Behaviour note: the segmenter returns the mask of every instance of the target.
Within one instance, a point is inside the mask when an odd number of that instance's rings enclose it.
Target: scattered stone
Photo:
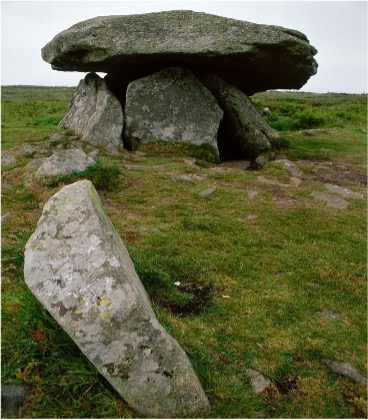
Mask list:
[[[259,191],[252,188],[246,188],[246,191],[249,199],[252,199],[258,196],[259,195]]]
[[[16,157],[10,153],[8,152],[1,152],[1,165],[3,166],[7,166],[15,162],[16,161]]]
[[[202,198],[206,198],[213,194],[216,190],[216,187],[211,187],[213,188],[209,188],[202,190],[199,194],[199,196]]]
[[[257,167],[262,168],[268,163],[269,163],[269,162],[268,158],[262,155],[260,155],[255,159],[255,163],[259,166]]]
[[[122,147],[122,134],[124,119],[122,108],[120,102],[110,90],[104,80],[94,73],[88,73],[83,80],[80,81],[78,87],[73,96],[66,115],[60,123],[58,127],[71,129],[81,136],[81,141],[86,141],[99,146],[104,146],[111,145],[118,149]]]
[[[63,135],[62,135],[58,133],[53,133],[55,134],[50,135],[50,141],[53,142],[57,143],[58,142],[62,140],[63,139]]]
[[[37,168],[41,166],[47,159],[48,158],[37,158],[39,159],[35,159],[27,163],[25,167],[28,168]]]
[[[250,221],[258,219],[258,216],[256,215],[251,214],[247,216],[247,220]]]
[[[55,152],[51,157],[45,160],[35,173],[36,177],[59,176],[66,175],[70,174],[74,172],[82,172],[92,165],[96,163],[94,159],[86,155],[82,150],[78,149],[73,149],[69,150],[63,150]]]
[[[177,181],[189,183],[194,183],[193,179],[191,179],[193,178],[187,175],[181,175],[174,178]]]
[[[326,204],[332,207],[340,209],[346,209],[349,204],[347,201],[337,196],[328,193],[313,191],[310,195],[318,199],[326,202]]]
[[[327,188],[331,191],[342,196],[346,198],[361,199],[363,199],[364,198],[362,194],[355,192],[347,188],[342,187],[327,183],[323,185],[325,185],[326,189]]]
[[[340,362],[327,359],[322,360],[324,363],[329,369],[338,374],[349,377],[349,378],[358,383],[362,383],[364,384],[368,383],[367,377],[363,376],[356,367],[349,363],[345,362]]]
[[[212,72],[240,88],[249,95],[270,89],[300,89],[317,70],[317,64],[313,57],[318,51],[310,45],[306,36],[298,31],[277,26],[256,24],[199,12],[184,10],[174,10],[155,13],[120,16],[100,16],[78,23],[56,35],[42,50],[42,58],[52,65],[53,69],[65,71],[93,71],[113,74],[117,80],[131,81],[168,67],[168,62],[175,62],[202,74],[210,68]]]
[[[1,383],[1,418],[23,418],[24,416],[22,412],[25,410],[26,404],[26,399],[29,392],[28,387],[22,384],[11,384]]]
[[[72,141],[69,145],[69,149],[82,149],[83,145],[81,141],[75,140],[76,141]]]
[[[12,149],[13,150],[17,153],[24,155],[30,155],[32,156],[37,152],[37,148],[29,144],[25,143],[22,144]]]
[[[294,163],[287,159],[279,159],[274,162],[274,163],[284,168],[289,172],[290,176],[296,178],[300,178],[302,177],[302,173]]]
[[[10,220],[11,216],[11,213],[9,212],[1,216],[1,223],[5,222],[6,221]]]
[[[99,154],[99,150],[95,149],[88,153],[88,157],[89,156],[92,158],[94,158],[98,156]]]
[[[323,318],[331,319],[335,320],[339,320],[341,319],[341,315],[332,311],[327,310],[323,310],[323,311],[318,312],[318,316],[319,316]]]
[[[188,159],[183,159],[184,163],[191,167],[192,168],[197,169],[195,170],[200,170],[201,168],[197,165],[196,164],[196,159],[194,158],[190,158]]]
[[[135,150],[141,142],[150,142],[159,140],[175,142],[187,142],[199,145],[203,143],[209,143],[217,152],[217,133],[223,112],[212,95],[188,69],[177,67],[172,67],[134,81],[128,85],[126,96],[125,113],[124,146],[131,150]]]
[[[51,150],[47,149],[45,149],[45,148],[41,150],[37,153],[39,154],[49,156],[52,154]]]
[[[207,398],[186,355],[177,342],[160,325],[153,311],[147,294],[138,276],[125,246],[105,212],[97,192],[90,181],[84,180],[64,187],[46,203],[36,229],[26,245],[24,270],[26,283],[43,305],[70,336],[98,370],[133,409],[143,416],[165,418],[185,416],[191,417],[209,406]]]
[[[271,385],[271,381],[267,379],[259,372],[255,370],[251,369],[246,369],[245,374],[251,381],[252,388],[254,393],[258,394],[262,393],[265,389]]]
[[[263,119],[261,115],[244,92],[213,74],[207,74],[200,77],[201,82],[209,89],[218,102],[224,113],[224,117],[220,125],[217,138],[220,155],[222,160],[247,158],[254,159],[263,152],[270,149],[271,145],[270,141],[279,138],[279,134],[268,125]]]
[[[322,134],[326,134],[327,132],[327,130],[323,129],[310,129],[306,130],[303,130],[303,134],[310,136],[314,136]]]
[[[294,187],[299,187],[303,181],[299,178],[290,177],[290,183],[288,184],[286,184],[274,179],[270,179],[263,176],[259,176],[258,179],[263,182],[269,184],[274,185],[280,187],[287,187],[285,188]]]

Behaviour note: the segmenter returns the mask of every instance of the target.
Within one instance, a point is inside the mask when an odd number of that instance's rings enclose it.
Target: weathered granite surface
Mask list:
[[[91,71],[104,72],[116,75],[111,79],[130,81],[174,65],[187,67],[196,72],[211,71],[241,89],[249,95],[259,91],[278,88],[295,89],[302,87],[317,70],[317,63],[313,57],[317,52],[304,34],[296,30],[270,25],[257,24],[189,10],[173,10],[163,12],[121,16],[100,16],[78,23],[56,35],[42,50],[42,56],[45,61],[51,64],[53,69],[65,71]]]
[[[218,145],[222,159],[228,159],[255,158],[263,152],[271,148],[271,141],[279,138],[279,134],[268,125],[246,95],[239,89],[223,80],[218,76],[211,74],[207,74],[200,77],[201,82],[209,89],[216,99],[224,113],[224,117],[220,125],[218,136]]]
[[[177,67],[173,67],[161,71],[149,76],[134,81],[129,84],[126,95],[125,112],[124,146],[134,150],[142,142],[147,142],[160,140],[176,142],[188,142],[199,145],[206,142],[217,150],[217,133],[223,112],[212,95],[188,69]]]
[[[106,146],[118,148],[122,148],[122,134],[124,119],[122,107],[119,101],[116,97],[110,90],[104,80],[94,73],[89,73],[79,83],[78,87],[73,96],[68,110],[66,115],[60,123],[58,127],[72,129],[76,134],[80,135],[82,140],[87,141],[97,146]]]
[[[186,355],[177,342],[164,329],[156,319],[145,290],[136,272],[127,250],[104,211],[98,195],[91,182],[84,180],[64,187],[46,203],[36,229],[26,245],[24,270],[26,283],[34,294],[76,343],[81,350],[133,409],[145,416],[165,418],[197,415],[202,410],[208,407],[209,403]]]

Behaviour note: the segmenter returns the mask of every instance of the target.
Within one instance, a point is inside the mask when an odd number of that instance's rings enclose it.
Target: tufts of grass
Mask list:
[[[74,182],[80,179],[87,179],[92,182],[97,190],[109,191],[113,191],[119,188],[122,184],[123,175],[121,167],[119,165],[112,163],[106,163],[99,161],[97,163],[88,167],[85,171],[72,173],[64,176],[53,177],[47,180],[47,186],[52,187],[56,187],[62,184],[66,184]]]

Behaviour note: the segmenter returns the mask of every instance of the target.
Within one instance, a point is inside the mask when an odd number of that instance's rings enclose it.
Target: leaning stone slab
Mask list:
[[[177,67],[173,67],[161,71],[149,76],[134,81],[129,84],[126,95],[124,142],[126,147],[135,150],[140,143],[161,140],[175,142],[187,142],[199,145],[203,143],[211,144],[217,151],[217,132],[223,113],[212,95],[188,69]]]
[[[42,50],[42,58],[52,65],[53,69],[65,71],[92,71],[110,73],[130,81],[165,68],[173,64],[190,68],[196,72],[211,71],[240,88],[249,95],[259,91],[281,88],[288,89],[300,89],[317,70],[317,63],[313,57],[318,51],[310,45],[306,36],[298,31],[277,26],[257,24],[188,10],[174,10],[155,13],[120,16],[101,16],[78,23],[56,35]]]
[[[33,293],[76,343],[85,355],[133,409],[144,416],[166,418],[170,417],[191,416],[208,407],[209,403],[186,355],[177,342],[165,331],[156,318],[145,290],[136,272],[127,250],[103,209],[98,195],[91,182],[84,180],[64,187],[46,203],[36,229],[26,245],[25,254],[25,281]]]
[[[279,138],[279,134],[267,124],[246,95],[236,87],[226,82],[215,75],[207,74],[200,77],[201,82],[209,89],[218,102],[224,113],[224,118],[219,127],[218,140],[218,145],[220,152],[221,160],[248,158],[255,159],[263,152],[271,148],[271,141]]]
[[[62,150],[55,152],[52,156],[45,160],[37,170],[35,174],[37,178],[52,176],[61,176],[70,174],[74,172],[81,172],[85,170],[90,166],[96,163],[94,159],[85,154],[82,150],[78,149],[73,149],[69,150]]]
[[[119,101],[107,86],[106,82],[95,73],[89,73],[79,83],[78,87],[73,96],[68,110],[66,115],[59,125],[60,128],[67,128],[71,129],[77,134],[81,136],[81,140],[86,141],[97,146],[105,147],[113,145],[116,148],[122,148],[122,132],[124,120],[122,108]]]

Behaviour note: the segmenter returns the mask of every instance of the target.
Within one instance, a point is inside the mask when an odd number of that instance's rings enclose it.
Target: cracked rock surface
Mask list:
[[[193,415],[208,407],[208,400],[186,355],[177,342],[165,331],[156,318],[145,290],[136,272],[127,250],[104,211],[97,192],[90,181],[83,180],[64,187],[46,203],[36,229],[26,245],[25,254],[25,281],[33,293],[75,342],[87,357],[133,409],[144,416],[167,418]]]

